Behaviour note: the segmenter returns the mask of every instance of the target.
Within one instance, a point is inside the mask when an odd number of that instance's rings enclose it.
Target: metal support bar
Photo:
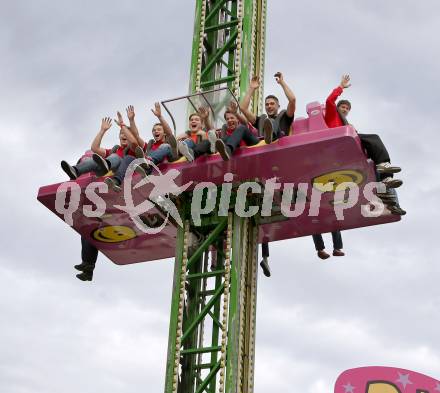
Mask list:
[[[238,20],[232,20],[232,21],[224,23],[211,26],[207,27],[205,30],[206,33],[211,32],[219,30],[223,30],[228,28],[230,27],[234,27],[238,25]]]
[[[208,363],[206,364],[200,364],[195,367],[198,369],[210,369],[216,365],[212,363]]]
[[[222,55],[223,56],[225,52],[229,50],[231,48],[236,46],[235,41],[238,35],[238,31],[235,31],[230,37],[224,46],[218,50],[215,54],[209,61],[206,65],[204,70],[202,71],[201,75],[202,79],[208,73],[215,63],[219,61]]]
[[[187,354],[193,354],[206,353],[217,352],[221,350],[221,346],[217,346],[215,347],[196,348],[194,348],[186,349],[181,351],[181,353],[182,355]]]
[[[198,279],[204,278],[213,277],[220,275],[222,275],[226,272],[223,270],[216,270],[214,271],[202,273],[192,274],[187,275],[187,280]]]
[[[201,83],[201,87],[206,88],[221,84],[228,82],[234,81],[235,80],[235,76],[229,76],[227,77],[221,78],[216,80],[212,80],[204,82]]]
[[[219,370],[221,366],[220,360],[212,369],[211,371],[203,382],[198,388],[196,391],[196,393],[200,393],[204,391],[209,383],[215,376]]]
[[[188,267],[190,267],[196,260],[200,258],[204,251],[209,247],[225,228],[227,224],[227,217],[224,217],[214,230],[205,240],[199,247],[195,253],[191,256],[188,262]]]
[[[212,312],[208,312],[208,314],[212,319],[215,324],[220,328],[222,328],[222,324],[221,323],[218,319]]]
[[[224,5],[225,3],[229,1],[230,0],[219,0],[211,9],[207,16],[206,17],[206,24],[209,24],[210,21]]]
[[[223,292],[224,288],[223,287],[219,287],[215,292],[211,299],[201,311],[197,318],[190,325],[182,336],[182,341],[185,341],[195,328],[207,314],[214,304],[218,299]]]

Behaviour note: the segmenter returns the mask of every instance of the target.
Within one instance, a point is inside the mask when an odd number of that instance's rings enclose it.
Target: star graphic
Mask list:
[[[414,383],[409,380],[409,373],[407,374],[402,374],[399,372],[398,371],[399,376],[398,380],[395,381],[398,383],[402,383],[404,390],[408,384],[412,384]]]
[[[186,190],[193,182],[191,181],[184,185],[180,187],[173,181],[180,175],[179,171],[175,169],[170,169],[166,174],[159,173],[159,175],[150,175],[145,178],[137,184],[134,188],[135,189],[139,188],[148,183],[154,184],[154,188],[151,192],[150,197],[163,196],[166,194],[173,194],[177,196]]]
[[[349,382],[345,385],[343,385],[343,387],[345,391],[345,393],[354,393],[354,391],[355,387]]]
[[[440,382],[436,382],[436,386],[434,390],[440,392]]]

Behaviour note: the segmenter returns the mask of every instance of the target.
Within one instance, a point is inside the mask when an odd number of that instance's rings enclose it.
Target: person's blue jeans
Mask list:
[[[136,159],[134,156],[127,155],[122,158],[122,159],[120,164],[114,176],[114,179],[120,184],[122,184],[122,182],[125,176],[126,171],[132,161]]]
[[[155,165],[159,164],[166,157],[171,158],[172,154],[171,147],[167,144],[162,144],[159,148],[148,153],[147,157],[151,159]],[[114,176],[114,179],[121,185],[125,175],[126,171],[129,166],[136,158],[129,155],[125,155],[122,159]]]
[[[259,143],[259,139],[249,130],[249,128],[243,125],[238,125],[236,129],[232,133],[231,135],[222,138],[225,144],[230,148],[232,153],[239,147],[242,140],[246,143],[247,146],[251,146],[255,145]]]
[[[280,128],[279,124],[277,124],[276,120],[269,117],[266,118],[272,123],[273,132],[272,136],[272,140],[274,141],[283,137],[285,134]]]
[[[182,142],[185,143],[190,149],[194,149],[196,145],[196,143],[190,138],[186,139]]]
[[[148,153],[147,157],[151,159],[155,165],[156,165],[163,161],[165,158],[172,159],[172,153],[170,145],[166,143],[162,143],[156,150],[152,150]]]
[[[94,172],[96,175],[101,176],[105,175],[105,173],[100,173],[98,166],[92,158],[86,158],[74,166],[79,176],[89,172]],[[107,161],[111,170],[114,171],[118,168],[121,162],[121,157],[114,153],[105,158]]]
[[[333,249],[337,249],[339,250],[343,248],[342,236],[340,231],[335,231],[331,233],[332,235],[333,245]],[[321,234],[315,234],[317,235],[313,235],[313,240],[315,245],[315,249],[318,251],[323,250],[325,249],[325,245]]]

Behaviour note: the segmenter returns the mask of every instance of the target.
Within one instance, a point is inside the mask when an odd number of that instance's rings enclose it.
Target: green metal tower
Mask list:
[[[266,9],[267,9],[266,0],[196,0],[196,8],[190,79],[190,93],[226,86],[230,87],[234,94],[239,97],[244,94],[248,86],[250,78],[255,75],[260,77],[260,80],[263,84],[264,76]],[[253,107],[256,111],[263,101],[260,93],[256,93],[253,103]]]
[[[258,243],[258,223],[253,219],[238,217],[234,212],[234,202],[229,205],[229,209],[217,210],[203,219],[201,226],[195,226],[189,214],[190,198],[181,202],[180,214],[185,218],[185,226],[178,230],[167,358],[165,393],[253,393]],[[263,83],[265,48],[266,0],[196,0],[196,8],[190,82],[190,94],[228,86],[238,98],[246,92],[251,76],[257,75]],[[262,106],[262,88],[253,97],[252,108],[256,113]],[[234,187],[231,183],[229,191],[234,201]]]

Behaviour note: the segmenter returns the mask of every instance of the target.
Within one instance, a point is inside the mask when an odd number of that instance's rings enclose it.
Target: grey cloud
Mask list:
[[[194,2],[167,1],[153,5],[138,1],[78,3],[41,1],[32,3],[21,1],[3,4],[0,27],[1,82],[0,109],[4,142],[0,147],[0,159],[5,171],[0,201],[3,224],[0,230],[3,254],[0,261],[1,315],[0,390],[10,393],[71,392],[138,392],[141,387],[155,393],[163,388],[173,264],[171,260],[119,267],[100,256],[93,285],[85,285],[74,278],[73,264],[79,261],[79,236],[36,201],[37,187],[65,179],[58,166],[61,159],[76,160],[88,147],[103,117],[134,103],[142,127],[148,134],[153,117],[147,110],[155,100],[179,96],[187,92],[194,9]],[[418,4],[393,0],[385,2],[316,2],[305,5],[284,1],[269,1],[266,74],[266,91],[283,95],[271,76],[280,69],[298,97],[298,115],[304,115],[306,102],[323,101],[345,71],[352,74],[353,86],[343,94],[353,102],[352,123],[361,130],[377,130],[388,146],[395,163],[402,165],[405,184],[398,193],[409,214],[399,223],[344,232],[346,257],[323,262],[316,257],[310,237],[275,243],[271,248],[272,279],[259,279],[256,393],[274,390],[292,391],[298,387],[312,393],[328,392],[342,370],[362,365],[381,364],[404,367],[438,377],[440,351],[437,337],[439,304],[437,251],[438,193],[438,74],[437,27],[438,1],[425,1]],[[111,146],[115,135],[110,133],[104,141]]]

